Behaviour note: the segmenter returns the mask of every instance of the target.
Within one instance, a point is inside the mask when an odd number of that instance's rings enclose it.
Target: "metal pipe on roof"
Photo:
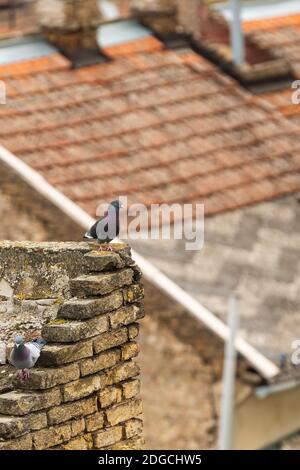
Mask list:
[[[235,65],[240,66],[244,64],[245,60],[245,50],[244,37],[241,24],[241,4],[240,0],[231,0],[232,19],[230,24],[231,38],[231,44],[233,60]]]
[[[211,312],[201,305],[201,304],[147,260],[132,249],[132,256],[142,270],[145,278],[171,298],[177,302],[196,318],[203,323],[218,336],[224,340],[227,340],[229,333],[229,328]],[[84,229],[88,229],[95,221],[95,219],[46,181],[40,174],[9,151],[4,147],[0,145],[0,161],[9,167],[34,189],[52,203]],[[254,348],[241,337],[237,337],[235,343],[237,351],[242,355],[261,373],[263,377],[269,380],[279,373],[279,369],[276,365]]]
[[[296,379],[285,382],[279,383],[278,383],[270,385],[262,386],[256,388],[255,393],[256,397],[260,399],[262,399],[266,398],[271,395],[272,395],[293,389],[299,386],[300,384],[300,380]]]
[[[219,442],[219,450],[228,450],[232,449],[233,422],[234,406],[235,379],[236,369],[236,360],[237,354],[235,346],[235,341],[238,329],[239,322],[239,318],[237,310],[237,304],[235,296],[231,296],[229,300],[228,325],[230,333],[225,346],[223,376],[222,389],[221,412],[220,419]]]

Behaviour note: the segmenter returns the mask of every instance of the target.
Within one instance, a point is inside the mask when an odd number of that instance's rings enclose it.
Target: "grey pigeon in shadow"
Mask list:
[[[123,207],[119,200],[115,200],[110,203],[107,211],[90,229],[85,235],[84,238],[90,241],[96,240],[99,243],[109,243],[118,236],[120,229],[120,209]],[[108,246],[102,249],[110,251],[113,249]]]
[[[23,380],[27,380],[30,376],[29,369],[33,368],[37,361],[40,356],[41,351],[47,342],[43,338],[39,338],[34,341],[25,343],[22,336],[17,335],[15,339],[15,344],[11,352],[10,357],[10,362],[18,371],[18,376]]]

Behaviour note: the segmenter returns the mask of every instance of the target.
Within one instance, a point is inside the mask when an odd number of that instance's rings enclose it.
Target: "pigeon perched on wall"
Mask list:
[[[88,240],[96,240],[100,243],[109,243],[118,236],[120,228],[120,210],[123,206],[117,199],[109,204],[108,209],[104,216],[97,221],[90,229],[85,235],[84,238]],[[111,250],[111,247],[107,247],[102,249]]]
[[[29,369],[33,368],[37,361],[44,346],[45,346],[46,342],[43,338],[39,338],[34,341],[25,343],[22,336],[17,335],[15,339],[15,344],[11,352],[10,357],[10,362],[18,371],[18,376],[23,380],[27,380],[30,376]]]

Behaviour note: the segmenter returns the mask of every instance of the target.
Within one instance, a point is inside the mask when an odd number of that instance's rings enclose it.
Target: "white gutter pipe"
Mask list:
[[[190,295],[143,257],[132,249],[132,256],[143,272],[145,278],[190,312],[192,315],[203,323],[218,336],[226,341],[230,332],[226,325],[212,313],[204,307]],[[35,190],[51,202],[75,222],[86,230],[95,222],[95,219],[50,184],[36,171],[2,146],[0,144],[0,161],[9,167],[16,173]],[[236,349],[242,355],[260,372],[265,379],[271,379],[279,373],[279,368],[272,362],[260,353],[243,339],[239,337],[236,340]]]
[[[234,407],[236,363],[237,354],[235,346],[235,341],[239,325],[239,319],[236,302],[236,298],[232,296],[229,300],[228,325],[230,333],[225,345],[223,375],[221,408],[219,434],[219,450],[232,450],[233,423]]]

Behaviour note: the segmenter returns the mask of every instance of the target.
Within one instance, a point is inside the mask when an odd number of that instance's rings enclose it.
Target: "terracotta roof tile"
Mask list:
[[[161,50],[163,48],[163,44],[153,36],[149,36],[141,39],[132,41],[125,44],[107,47],[108,48],[103,49],[106,54],[111,57],[122,57],[138,53],[145,52],[152,52]]]
[[[297,125],[285,119],[281,114],[288,114],[288,95],[269,94],[269,104],[240,89],[238,84],[191,50],[167,51],[153,38],[138,45],[132,44],[125,48],[126,53],[116,53],[113,61],[73,71],[64,59],[55,57],[48,59],[48,68],[43,63],[27,64],[25,68],[13,66],[5,71],[9,92],[8,104],[0,108],[0,139],[1,143],[42,174],[47,180],[93,215],[98,203],[121,194],[129,195],[129,200],[146,203],[179,202],[205,202],[207,214],[214,214],[288,193],[300,190],[299,161],[300,142]]]
[[[52,55],[30,60],[13,63],[4,65],[0,65],[0,78],[13,77],[20,77],[35,73],[47,72],[66,69],[70,68],[70,62],[64,57],[58,53],[51,54]]]

